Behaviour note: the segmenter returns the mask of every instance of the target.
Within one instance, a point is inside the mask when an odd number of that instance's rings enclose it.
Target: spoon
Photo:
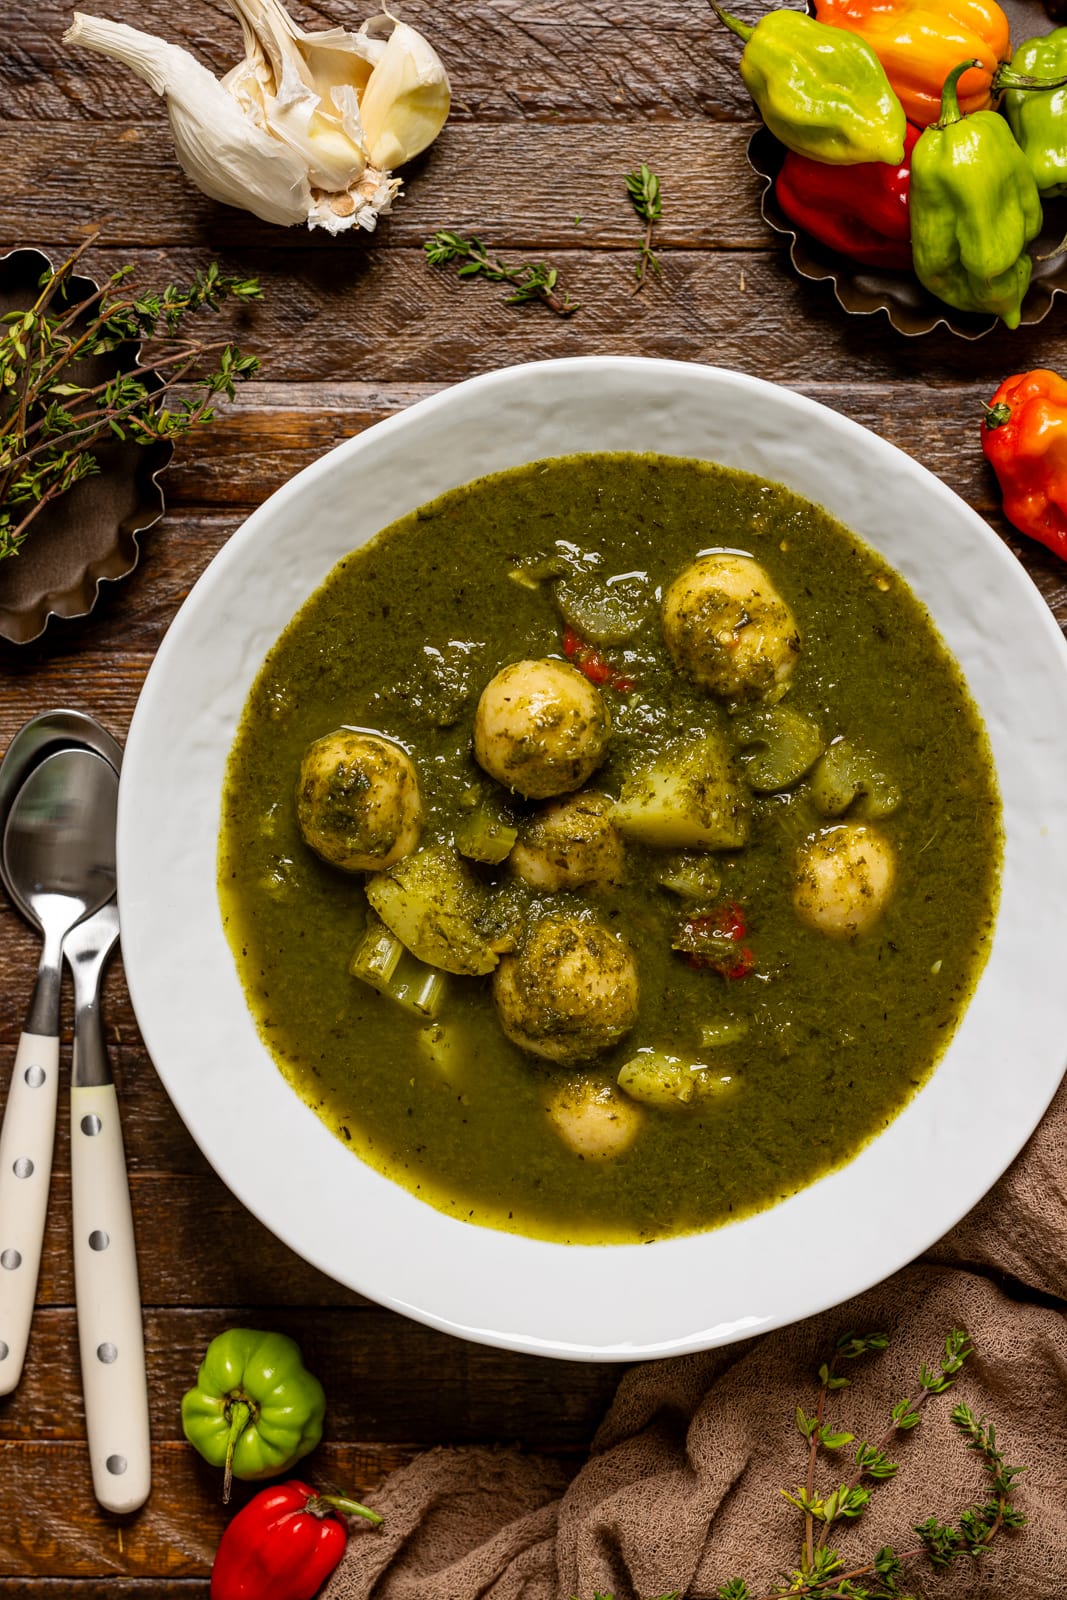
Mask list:
[[[63,939],[71,927],[114,895],[114,840],[118,779],[113,767],[99,755],[86,749],[64,749],[45,757],[23,782],[9,812],[3,835],[4,876],[44,933],[44,943],[29,1013],[19,1044],[0,1133],[0,1395],[12,1392],[21,1377],[35,1296],[50,1181],[58,1083],[60,972]]]

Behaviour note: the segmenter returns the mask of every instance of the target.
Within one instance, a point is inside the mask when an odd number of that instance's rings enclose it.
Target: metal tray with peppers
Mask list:
[[[1044,319],[1058,293],[1067,291],[1067,257],[1062,248],[1067,226],[1067,28],[1052,28],[1045,10],[1019,0],[936,0],[813,0],[815,16],[789,11],[767,13],[753,28],[720,11],[720,18],[746,41],[740,71],[765,122],[750,141],[749,160],[764,182],[763,215],[773,228],[791,238],[791,264],[806,279],[831,280],[837,300],[850,313],[886,312],[897,331],[914,336],[942,325],[962,337],[977,338],[999,326],[1031,325]],[[918,180],[911,170],[917,148]]]

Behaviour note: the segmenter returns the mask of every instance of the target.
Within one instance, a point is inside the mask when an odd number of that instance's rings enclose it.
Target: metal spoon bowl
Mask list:
[[[8,813],[25,779],[44,757],[65,748],[78,747],[94,750],[112,765],[117,772],[121,770],[122,748],[110,733],[86,713],[72,709],[56,709],[39,714],[26,723],[12,736],[0,764],[0,839],[6,826]],[[0,874],[5,888],[24,916],[33,921],[29,906],[23,903],[8,880],[0,853]]]

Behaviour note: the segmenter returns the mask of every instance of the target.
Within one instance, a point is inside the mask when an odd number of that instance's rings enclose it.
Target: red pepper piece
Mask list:
[[[1004,513],[1017,529],[1067,559],[1067,380],[1049,369],[1036,369],[1006,378],[993,397],[982,426],[982,451],[993,466],[1002,492]]]
[[[210,1590],[211,1600],[311,1600],[341,1561],[347,1542],[346,1516],[360,1516],[376,1524],[382,1521],[381,1516],[355,1501],[339,1496],[321,1495],[304,1482],[293,1480],[261,1491],[233,1518],[222,1536],[213,1565]]]
[[[775,184],[776,196],[784,214],[812,237],[858,263],[897,270],[910,270],[912,265],[908,203],[911,153],[921,131],[909,123],[906,128],[903,163],[895,168],[886,163],[863,163],[845,166],[822,163],[788,150]]]
[[[564,630],[562,642],[563,653],[588,679],[598,687],[606,685],[621,693],[629,692],[634,686],[635,680],[619,672],[595,647],[588,643],[568,624]]]
[[[747,935],[748,927],[743,908],[734,900],[690,918],[683,925],[676,946],[684,952],[688,964],[698,969],[713,969],[729,980],[747,977],[755,968],[755,957],[751,948],[741,943]]]

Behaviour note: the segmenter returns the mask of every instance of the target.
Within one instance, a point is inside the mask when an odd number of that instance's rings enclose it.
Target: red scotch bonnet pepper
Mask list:
[[[894,270],[910,270],[912,265],[908,203],[911,153],[921,130],[909,124],[906,129],[903,161],[898,167],[882,162],[833,166],[787,150],[775,184],[775,195],[786,217],[815,239],[857,263]]]
[[[231,1520],[220,1541],[212,1571],[210,1600],[312,1600],[341,1561],[348,1539],[347,1516],[358,1516],[379,1525],[382,1516],[357,1502],[340,1496],[322,1495],[302,1481],[294,1480],[261,1491]]]
[[[1060,557],[1067,558],[1067,380],[1049,369],[1037,369],[1005,379],[992,398],[982,425],[982,450],[994,469],[1001,489],[1005,516],[1023,533],[1047,546]]]

